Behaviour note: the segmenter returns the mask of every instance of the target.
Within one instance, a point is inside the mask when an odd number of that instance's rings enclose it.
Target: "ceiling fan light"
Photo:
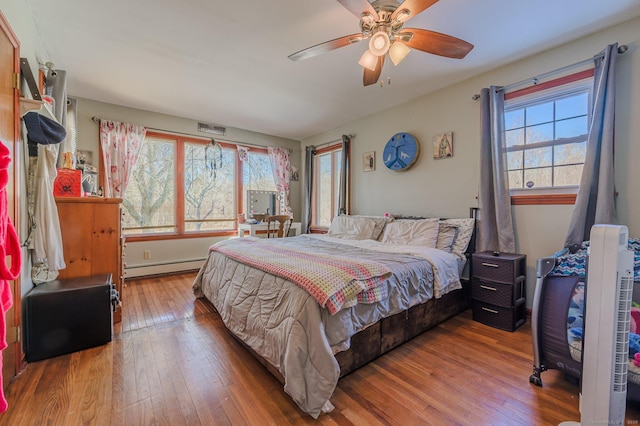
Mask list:
[[[389,49],[389,56],[392,61],[396,66],[410,53],[411,49],[403,43],[396,41],[391,46]]]
[[[372,71],[375,71],[377,65],[378,59],[378,57],[372,53],[367,49],[363,54],[360,59],[359,62],[360,65]]]
[[[381,56],[387,53],[390,45],[390,41],[389,36],[385,31],[377,31],[371,38],[369,44],[369,49],[371,53],[377,56]]]

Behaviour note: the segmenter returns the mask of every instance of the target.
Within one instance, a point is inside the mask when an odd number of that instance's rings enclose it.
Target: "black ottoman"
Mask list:
[[[87,277],[57,280],[41,284],[28,292],[23,301],[23,345],[26,361],[32,362],[105,344],[112,340],[113,327],[112,298],[112,280],[111,273]]]

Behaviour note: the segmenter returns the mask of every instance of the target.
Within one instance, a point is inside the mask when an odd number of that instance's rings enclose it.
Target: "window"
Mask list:
[[[593,81],[593,70],[588,70],[532,87],[505,94],[505,137],[509,185],[512,195],[551,194],[576,193],[580,182],[585,157],[590,115],[591,96]]]
[[[212,146],[209,141],[152,132],[148,132],[133,170],[123,200],[123,233],[128,236],[135,236],[144,239],[160,239],[191,235],[197,236],[235,233],[237,213],[242,211],[244,196],[247,189],[275,190],[270,160],[266,149],[251,148],[247,161],[239,161],[236,145],[222,142]]]
[[[342,145],[338,144],[323,149],[316,152],[314,169],[315,173],[314,179],[313,198],[312,227],[317,227],[328,228],[333,218],[337,211],[339,200],[338,201],[342,158]]]

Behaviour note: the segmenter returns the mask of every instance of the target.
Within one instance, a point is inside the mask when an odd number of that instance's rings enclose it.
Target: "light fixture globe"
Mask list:
[[[390,45],[390,41],[389,36],[385,31],[377,31],[371,38],[369,42],[369,51],[376,56],[381,56],[387,53]]]
[[[360,65],[372,71],[375,71],[378,61],[378,57],[371,53],[369,49],[367,49],[363,54],[360,59],[359,62]]]
[[[389,56],[392,61],[396,66],[410,53],[411,49],[403,43],[396,40],[389,49]]]

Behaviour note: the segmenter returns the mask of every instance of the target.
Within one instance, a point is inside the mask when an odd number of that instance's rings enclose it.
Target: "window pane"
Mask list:
[[[508,130],[524,126],[524,109],[514,109],[516,110],[509,111],[505,113],[505,129]]]
[[[563,186],[574,185],[579,186],[583,167],[582,165],[572,165],[570,166],[564,166],[556,167],[554,171],[554,186]]]
[[[332,155],[330,153],[317,156],[318,171],[317,178],[316,211],[316,225],[328,227],[330,224],[332,216],[331,212],[332,208],[332,169],[331,165],[332,161]]]
[[[543,147],[545,148],[540,148],[525,150],[524,155],[524,168],[532,168],[537,167],[552,166],[552,147]]]
[[[556,139],[574,137],[587,134],[588,132],[588,122],[586,116],[579,117],[556,122]]]
[[[518,189],[523,188],[523,172],[522,170],[518,170],[516,171],[509,171],[508,173],[509,185],[510,189]]]
[[[208,144],[192,143],[184,143],[184,199],[185,231],[196,231],[233,229],[235,224],[236,201],[235,196],[235,150],[212,147]]]
[[[524,132],[525,132],[524,128],[518,128],[520,129],[510,130],[505,132],[505,141],[507,148],[512,147],[516,145],[525,145]]]
[[[579,94],[567,97],[556,101],[556,120],[558,120],[588,114],[588,93],[584,92]]]
[[[550,141],[554,140],[553,129],[553,123],[538,125],[526,128],[526,143],[530,144],[539,142]]]
[[[529,126],[542,123],[552,122],[554,118],[553,109],[553,103],[551,102],[530,106],[526,108],[526,125]]]
[[[552,187],[552,167],[547,168],[529,169],[524,170],[524,184],[526,188],[531,188]]]
[[[511,152],[507,153],[507,156],[508,170],[521,169],[523,168],[523,151],[518,150],[520,151]]]
[[[253,152],[249,151],[247,159],[242,162],[243,184],[243,191],[242,195],[244,202],[245,215],[249,218],[250,208],[247,194],[249,190],[272,191],[276,191],[276,185],[274,180],[273,171],[271,160],[267,153],[259,152]],[[276,202],[275,212],[270,212],[270,214],[279,214],[282,208],[282,197],[279,197],[280,203]]]
[[[151,139],[147,138],[140,151],[138,159],[131,174],[129,183],[123,198],[124,217],[123,222],[123,234],[148,234],[172,232],[176,232],[175,203],[175,142],[162,139]]]
[[[336,215],[339,204],[340,177],[341,171],[341,165],[342,151],[337,151],[339,152],[335,152],[333,157],[334,163],[334,207],[332,212],[331,210],[331,216],[330,221]]]
[[[586,142],[581,143],[575,143],[556,146],[554,150],[554,164],[558,165],[569,164],[584,163],[585,156],[586,152]]]

